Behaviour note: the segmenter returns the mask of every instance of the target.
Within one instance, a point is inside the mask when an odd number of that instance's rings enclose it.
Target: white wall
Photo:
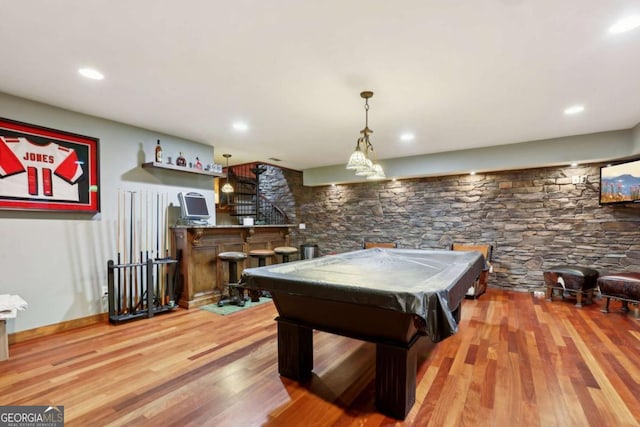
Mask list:
[[[634,153],[640,153],[640,123],[638,123],[632,130],[632,136],[634,149]]]
[[[83,317],[106,311],[101,294],[102,285],[106,285],[107,261],[116,257],[117,195],[119,191],[131,191],[166,194],[170,203],[178,206],[177,193],[181,191],[198,191],[207,197],[210,211],[215,213],[213,178],[187,173],[142,169],[139,164],[153,159],[156,140],[160,138],[165,156],[172,156],[174,160],[181,150],[189,162],[198,156],[203,163],[213,163],[213,147],[150,131],[61,109],[0,93],[0,117],[98,138],[99,142],[101,213],[96,215],[43,212],[0,210],[0,294],[18,294],[29,303],[28,309],[19,313],[17,318],[7,321],[7,331],[12,333]]]

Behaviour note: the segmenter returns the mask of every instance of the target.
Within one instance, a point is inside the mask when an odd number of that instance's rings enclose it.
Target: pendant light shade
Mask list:
[[[362,176],[369,180],[385,179],[386,177],[383,168],[377,161],[376,155],[369,137],[374,132],[368,126],[368,109],[369,111],[368,99],[373,96],[373,92],[369,91],[363,91],[360,95],[365,101],[365,127],[359,132],[363,135],[357,140],[355,148],[348,161],[346,168],[348,170],[354,170],[356,176]]]
[[[229,182],[229,165],[228,163],[231,156],[231,154],[223,154],[223,155],[226,159],[227,178],[226,183],[222,186],[221,191],[224,193],[230,193],[234,192],[234,188],[233,187]]]

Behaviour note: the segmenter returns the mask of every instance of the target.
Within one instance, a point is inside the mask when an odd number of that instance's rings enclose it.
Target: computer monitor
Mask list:
[[[199,193],[191,192],[186,193],[180,192],[178,195],[181,211],[181,222],[200,224],[208,224],[208,219],[210,218],[210,214],[205,196]]]

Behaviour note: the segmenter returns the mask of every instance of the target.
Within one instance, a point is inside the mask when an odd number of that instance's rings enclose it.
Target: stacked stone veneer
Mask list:
[[[598,203],[599,164],[575,168],[544,168],[483,174],[452,176],[317,187],[303,187],[300,173],[291,171],[273,172],[268,185],[270,196],[282,201],[292,222],[306,224],[306,230],[294,230],[292,244],[318,243],[321,255],[359,249],[363,240],[396,241],[401,248],[421,248],[448,249],[452,242],[492,244],[494,273],[489,276],[490,285],[522,289],[542,287],[542,272],[552,265],[564,263],[594,267],[603,273],[609,271],[640,271],[640,210],[632,207],[600,207]],[[572,184],[572,175],[588,175],[587,183]]]
[[[260,175],[259,184],[259,190],[260,194],[268,199],[273,204],[283,211],[287,216],[291,224],[299,224],[298,216],[299,210],[296,204],[296,198],[295,194],[303,194],[308,187],[303,187],[302,172],[281,168],[270,165],[265,165],[266,171]],[[299,245],[299,237],[297,228],[292,228],[290,234],[291,244],[295,246]]]

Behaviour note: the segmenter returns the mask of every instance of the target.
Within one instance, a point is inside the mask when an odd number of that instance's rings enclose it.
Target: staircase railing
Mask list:
[[[253,217],[256,225],[274,225],[287,224],[289,220],[285,212],[273,203],[259,192],[259,181],[261,173],[265,171],[264,166],[256,163],[233,166],[230,166],[226,172],[228,181],[234,188],[234,192],[225,194],[226,204],[229,209],[230,216],[241,217]]]
[[[255,220],[256,224],[262,224],[275,225],[288,224],[289,220],[285,212],[281,209],[275,205],[264,196],[260,195],[259,202],[259,206],[257,218]]]

